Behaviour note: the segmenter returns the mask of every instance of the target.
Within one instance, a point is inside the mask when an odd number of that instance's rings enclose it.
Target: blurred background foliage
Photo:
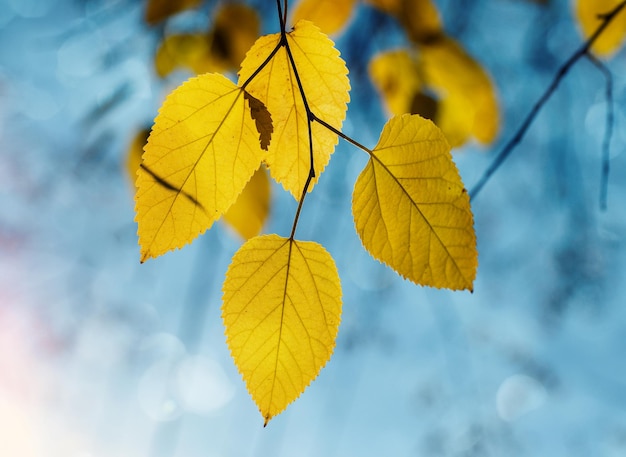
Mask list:
[[[625,295],[626,162],[625,155],[626,60],[622,48],[626,11],[617,19],[605,41],[594,48],[612,74],[614,113],[607,212],[600,211],[598,200],[607,115],[606,78],[585,58],[572,69],[515,152],[473,202],[480,257],[474,294],[416,288],[370,258],[359,244],[350,214],[350,190],[367,157],[343,142],[305,205],[298,236],[323,243],[336,260],[344,291],[344,314],[335,355],[306,393],[265,429],[227,352],[219,312],[223,274],[242,239],[262,231],[286,234],[297,203],[260,170],[227,219],[184,249],[140,266],[133,212],[134,172],[149,128],[165,95],[192,74],[218,70],[234,78],[239,63],[258,35],[278,32],[275,1],[0,0],[0,455],[23,456],[365,456],[384,455],[411,456],[620,456],[626,453]],[[567,59],[598,24],[590,5],[612,8],[618,1],[428,0],[309,1],[290,2],[290,16],[309,18],[333,37],[350,70],[352,92],[345,132],[371,147],[389,115],[411,111],[434,119],[449,137],[465,185],[471,188]]]

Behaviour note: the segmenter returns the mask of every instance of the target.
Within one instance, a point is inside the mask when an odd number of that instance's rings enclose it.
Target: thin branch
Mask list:
[[[277,8],[279,20],[280,25],[281,37],[284,37],[286,32],[286,22],[287,4],[287,0],[285,0],[285,12],[283,15],[283,9],[281,4],[281,0],[277,0]]]
[[[309,174],[305,183],[301,197],[300,197],[293,224],[289,239],[294,240],[296,230],[300,215],[304,200],[307,194],[310,183],[313,178],[314,177]]]
[[[282,40],[281,40],[260,66],[256,69],[250,77],[242,84],[241,89],[245,89],[250,82],[258,75],[273,58],[278,51],[283,45]]]
[[[288,15],[288,0],[284,0],[284,10],[283,17],[282,21],[286,28],[287,19]]]
[[[282,37],[281,41],[286,50],[290,64],[294,74],[307,116],[307,120],[309,147],[310,164],[309,171],[298,206],[292,227],[290,238],[293,241],[303,203],[309,188],[312,180],[316,175],[314,165],[313,143],[312,132],[312,122],[316,117],[312,112],[309,105],[301,79],[298,72],[296,63],[290,48],[289,43],[286,37],[286,33],[283,28],[281,32]],[[285,18],[286,16],[287,0],[285,0]]]
[[[366,152],[370,155],[373,155],[373,151],[337,129],[318,117],[313,114],[312,120],[320,124],[346,141],[350,143],[356,147]]]
[[[608,189],[608,181],[610,170],[610,145],[612,137],[614,124],[613,78],[612,74],[608,68],[592,54],[587,54],[588,59],[602,72],[606,80],[605,96],[607,105],[606,116],[606,122],[605,131],[602,148],[602,161],[600,183],[600,195],[599,200],[600,208],[603,212],[607,209]]]
[[[626,0],[624,0],[612,10],[605,14],[598,16],[602,22],[590,37],[565,63],[558,71],[552,82],[547,89],[535,104],[513,137],[503,148],[496,157],[477,183],[470,192],[471,199],[474,199],[492,175],[502,164],[515,148],[520,143],[528,129],[537,116],[539,112],[553,94],[560,83],[568,73],[573,65],[582,57],[586,55],[593,44],[617,15],[623,10],[626,5]]]

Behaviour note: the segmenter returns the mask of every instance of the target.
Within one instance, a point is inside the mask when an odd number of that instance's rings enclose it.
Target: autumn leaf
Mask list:
[[[300,395],[330,358],[334,348],[341,314],[341,287],[334,261],[318,243],[298,241],[273,235],[254,238],[245,243],[234,256],[224,281],[222,314],[229,349],[252,397],[267,424],[270,419],[281,412]]]
[[[302,0],[296,4],[293,14],[293,23],[303,19],[310,21],[315,24],[326,34],[335,34],[345,27],[353,12],[357,0]]]
[[[408,37],[415,43],[426,43],[443,34],[443,29],[439,13],[434,3],[430,0],[366,0],[371,4],[377,8],[395,17],[405,30]]]
[[[261,231],[269,213],[270,207],[270,184],[268,174],[265,168],[259,168],[254,174],[244,189],[235,202],[224,215],[224,221],[228,223],[240,236],[246,240],[258,235]]]
[[[126,174],[130,179],[135,191],[136,187],[137,174],[140,168],[144,146],[147,142],[151,130],[149,129],[142,129],[136,133],[131,142],[127,151],[125,164]]]
[[[265,104],[272,117],[274,132],[265,159],[272,177],[297,199],[301,196],[310,168],[310,148],[308,132],[308,117],[286,49],[283,45],[268,64],[246,86],[247,91]],[[348,71],[332,41],[309,21],[299,21],[291,32],[287,33],[287,38],[309,106],[313,113],[320,113],[328,123],[340,129],[346,114],[350,87],[347,75]],[[248,53],[242,64],[239,74],[239,86],[243,85],[258,69],[281,41],[280,33],[259,38]],[[338,140],[337,135],[318,124],[312,123],[313,154],[316,177],[309,188],[310,192],[329,161]]]
[[[249,49],[254,43],[259,36],[261,24],[258,14],[254,9],[246,5],[234,3],[232,4],[226,4],[219,8],[215,14],[214,26],[210,36],[212,56],[222,62],[223,67],[228,70],[237,69],[240,65]]]
[[[602,15],[614,10],[621,0],[577,0],[575,4],[575,12],[577,20],[585,38],[589,38],[603,22]],[[598,38],[596,39],[591,48],[594,53],[602,57],[608,58],[620,48],[624,42],[626,35],[626,13],[622,12],[616,16]]]
[[[145,19],[147,23],[153,25],[179,12],[196,7],[200,4],[202,0],[148,0],[145,15]]]
[[[471,290],[477,267],[476,241],[468,195],[452,160],[448,143],[442,133],[432,122],[415,115],[404,115],[391,119],[384,127],[377,145],[372,151],[370,160],[356,181],[353,195],[352,210],[357,231],[365,248],[378,260],[388,265],[404,277],[418,284],[442,288]]]
[[[238,68],[246,52],[255,41],[259,34],[260,28],[260,21],[255,10],[245,5],[235,4],[225,4],[216,11],[212,30],[195,33],[174,34],[165,37],[158,48],[155,58],[155,67],[159,76],[164,77],[179,68],[186,68],[197,74],[209,72],[222,72]]]
[[[452,146],[461,146],[472,136],[482,143],[487,144],[495,140],[499,127],[499,109],[494,87],[485,70],[452,39],[443,37],[433,42],[419,45],[418,64],[425,85],[431,89],[438,96],[440,103],[435,123],[442,129]]]
[[[209,228],[234,202],[259,166],[263,156],[258,132],[243,91],[222,75],[206,74],[191,79],[173,91],[164,102],[157,117],[144,152],[142,165],[138,173],[136,201],[136,215],[142,262],[151,257],[156,257],[170,250],[182,247]]]
[[[155,67],[157,74],[163,78],[178,68],[186,68],[197,74],[222,70],[210,56],[210,45],[209,40],[205,33],[189,33],[166,36],[161,43],[155,56]]]
[[[381,94],[389,113],[393,115],[399,115],[408,113],[419,114],[412,111],[414,97],[422,90],[423,86],[420,76],[420,70],[416,60],[405,49],[400,49],[381,53],[373,57],[369,65],[369,73],[372,81]]]

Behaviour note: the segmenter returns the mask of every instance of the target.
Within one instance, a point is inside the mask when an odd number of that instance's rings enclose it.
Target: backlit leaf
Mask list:
[[[269,213],[270,205],[270,184],[267,172],[264,168],[260,168],[255,173],[235,202],[224,215],[224,221],[234,228],[239,235],[244,239],[248,239],[258,235],[261,231]]]
[[[130,179],[135,190],[137,175],[142,159],[143,149],[148,139],[150,133],[150,129],[142,129],[135,135],[130,144],[127,152],[125,164],[126,168],[126,174]]]
[[[211,30],[207,32],[177,34],[166,36],[158,48],[155,58],[155,66],[158,74],[163,78],[177,68],[186,68],[197,74],[209,72],[224,72],[238,68],[246,53],[258,37],[260,28],[260,21],[255,10],[245,5],[235,4],[226,4],[218,9],[215,14],[214,24]]]
[[[258,167],[262,159],[258,132],[243,91],[222,75],[206,74],[191,79],[172,92],[165,101],[157,117],[144,152],[142,166],[138,172],[136,202],[136,215],[142,262],[151,257],[156,257],[170,250],[181,247],[209,228],[234,202]]]
[[[440,104],[435,122],[444,132],[452,146],[459,146],[472,137],[485,144],[492,142],[496,137],[499,127],[499,110],[494,88],[485,70],[451,38],[441,38],[431,43],[419,45],[418,63],[424,82],[439,98]]]
[[[585,38],[589,38],[604,20],[598,16],[611,12],[622,0],[576,0],[575,9],[576,16]],[[596,40],[591,48],[593,52],[602,57],[609,57],[623,45],[626,34],[626,11],[621,11],[613,20]]]
[[[334,348],[341,314],[341,287],[334,261],[324,248],[316,243],[291,240],[273,234],[254,238],[245,243],[234,256],[224,281],[222,314],[229,349],[252,397],[265,420],[265,424],[299,396],[329,360]]]
[[[407,113],[412,113],[412,102],[415,96],[419,93],[423,86],[420,78],[418,65],[416,60],[405,50],[396,50],[382,53],[374,57],[371,61],[369,67],[370,76],[374,84],[381,94],[388,110],[391,115],[399,115]]]
[[[333,34],[338,32],[344,27],[351,16],[358,0],[302,0],[296,4],[293,15],[293,23],[302,19],[309,20],[319,27],[325,34]]]
[[[187,34],[181,34],[171,35],[164,38],[159,47],[155,56],[155,68],[158,75],[164,77],[179,68],[187,68],[196,74],[200,74],[208,72],[221,71],[222,67],[210,56],[210,44],[209,39],[205,33],[191,33]]]
[[[430,0],[366,0],[371,4],[377,8],[394,16],[404,28],[409,38],[416,43],[423,43],[428,42],[439,36],[443,33],[442,25],[439,13],[434,3]]]
[[[269,214],[270,206],[270,185],[268,173],[264,168],[260,168],[254,174],[235,202],[224,215],[223,221],[229,225],[244,239],[248,239],[259,234]],[[143,147],[147,142],[150,132],[150,128],[139,132],[132,140],[127,153],[126,166],[127,174],[134,187],[142,159]]]
[[[184,10],[194,8],[200,4],[202,0],[148,0],[145,15],[146,22],[153,25],[175,14]]]
[[[415,115],[405,115],[391,119],[385,126],[368,163],[356,181],[353,196],[352,209],[357,231],[365,248],[378,260],[388,265],[404,277],[418,284],[442,288],[471,290],[477,267],[476,241],[468,196],[450,154],[450,148],[443,134],[432,122]]]
[[[235,4],[226,4],[217,10],[215,17],[214,27],[210,36],[211,40],[211,53],[214,58],[222,62],[222,65],[229,70],[238,68],[245,57],[246,53],[254,43],[259,35],[260,31],[260,20],[256,10],[246,5],[234,3]]]
[[[290,65],[286,49],[282,47],[267,66],[248,84],[246,90],[265,104],[272,116],[274,131],[265,160],[273,178],[277,181],[297,199],[301,196],[310,169],[310,156],[307,115],[293,70]],[[337,128],[341,127],[346,114],[350,87],[347,75],[348,71],[332,41],[309,21],[299,21],[287,37],[310,108],[327,122]],[[244,59],[239,75],[239,84],[243,85],[272,52],[280,40],[280,33],[259,38]],[[327,164],[338,140],[337,136],[318,123],[312,123],[314,162],[316,177],[311,184],[315,183]]]

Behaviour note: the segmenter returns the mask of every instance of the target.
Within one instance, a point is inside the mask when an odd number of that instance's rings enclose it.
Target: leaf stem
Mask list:
[[[258,75],[273,58],[278,51],[283,45],[282,40],[275,46],[273,50],[263,62],[241,86],[241,89],[245,89],[250,82]]]
[[[347,142],[360,149],[372,156],[373,156],[373,151],[342,132],[329,124],[312,113],[312,120],[318,123],[337,135]]]
[[[571,56],[562,66],[557,72],[549,86],[535,104],[514,135],[505,145],[495,158],[479,180],[474,186],[470,192],[470,198],[473,200],[478,194],[492,175],[502,164],[511,153],[520,143],[528,129],[537,116],[539,112],[556,90],[560,83],[569,72],[575,63],[582,57],[586,55],[593,44],[617,15],[623,10],[626,5],[626,0],[622,0],[614,9],[607,13],[597,16],[603,21],[585,43],[578,49]]]
[[[281,4],[281,0],[277,0],[277,8],[280,26],[281,36],[284,37],[286,33],[286,23],[287,11],[288,1],[286,0],[284,1],[285,5],[284,12],[283,14],[283,9]]]
[[[314,164],[312,129],[312,121],[317,118],[310,109],[304,88],[298,71],[297,66],[287,39],[286,33],[283,28],[281,32],[282,37],[281,42],[286,50],[290,64],[294,74],[307,116],[307,120],[309,147],[310,164],[309,171],[298,205],[291,232],[290,239],[294,240],[295,233],[304,201],[312,180],[316,176]],[[285,15],[288,2],[285,0]]]
[[[314,176],[309,175],[305,183],[301,197],[300,197],[294,220],[289,238],[293,242],[295,239],[295,234],[300,215],[304,200],[307,194],[310,183]]]

